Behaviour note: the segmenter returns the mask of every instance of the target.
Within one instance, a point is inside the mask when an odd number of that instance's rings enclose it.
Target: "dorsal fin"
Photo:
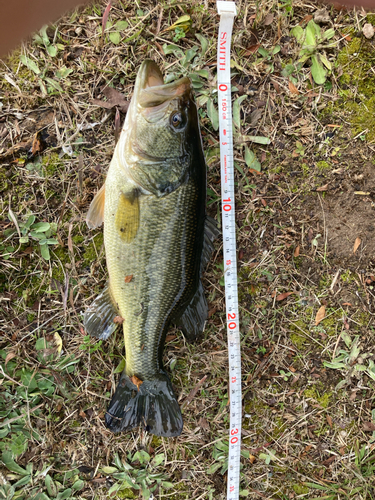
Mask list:
[[[89,228],[92,229],[100,226],[104,221],[104,214],[105,192],[105,183],[101,189],[97,192],[92,201],[89,208],[86,218],[86,222]]]

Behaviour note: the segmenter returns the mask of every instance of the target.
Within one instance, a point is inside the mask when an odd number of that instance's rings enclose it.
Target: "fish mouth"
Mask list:
[[[164,84],[163,76],[157,64],[151,60],[145,60],[142,64],[139,70],[135,86],[135,89],[133,98],[137,104],[143,108],[157,107],[174,99],[189,99],[191,91],[191,83],[189,77],[184,77],[174,82]]]

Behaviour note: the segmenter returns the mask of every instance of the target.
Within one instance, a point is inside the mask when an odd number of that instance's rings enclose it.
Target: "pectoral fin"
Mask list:
[[[121,193],[117,211],[115,217],[115,227],[119,232],[122,240],[127,243],[131,242],[135,237],[137,233],[139,225],[139,202],[138,193],[135,189],[129,196]]]
[[[105,183],[101,189],[97,192],[90,205],[86,218],[86,223],[90,229],[98,227],[103,223],[104,219],[104,214],[105,192]]]
[[[108,286],[103,291],[86,310],[84,316],[84,325],[86,332],[90,335],[100,339],[106,340],[113,332],[116,329],[117,325],[114,321],[115,317],[118,316],[118,311]]]

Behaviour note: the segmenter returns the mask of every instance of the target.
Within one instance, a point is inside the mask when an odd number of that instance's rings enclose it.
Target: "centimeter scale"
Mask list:
[[[230,59],[231,37],[236,9],[235,2],[229,1],[217,1],[217,8],[220,18],[217,65],[218,100],[220,133],[221,190],[224,264],[226,311],[229,365],[230,430],[229,435],[229,448],[227,482],[227,500],[239,500],[240,475],[241,437],[242,411],[240,334],[238,320],[237,263],[235,223],[235,208],[233,148],[231,96]]]

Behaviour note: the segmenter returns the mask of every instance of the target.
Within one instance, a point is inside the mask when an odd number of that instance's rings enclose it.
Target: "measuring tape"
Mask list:
[[[228,343],[229,371],[230,422],[228,468],[227,479],[227,500],[239,500],[240,475],[241,437],[242,411],[241,378],[241,359],[237,283],[237,266],[235,220],[235,206],[233,148],[230,69],[230,56],[231,38],[234,19],[237,13],[235,3],[231,1],[217,1],[217,8],[220,18],[217,65],[218,98],[220,133],[221,190],[223,243],[226,310]]]

